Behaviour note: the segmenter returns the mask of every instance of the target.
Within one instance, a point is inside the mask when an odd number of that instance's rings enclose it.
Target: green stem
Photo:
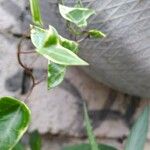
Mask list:
[[[38,26],[43,27],[42,17],[41,16],[41,12],[39,0],[29,0],[30,2],[30,7],[32,16],[32,20],[34,24]]]
[[[79,7],[83,7],[82,1],[80,0],[77,1],[77,3],[81,6]]]
[[[91,125],[90,120],[88,113],[87,107],[85,102],[83,103],[84,107],[84,112],[86,127],[87,133],[90,145],[91,145],[91,150],[99,150],[101,149],[98,149],[98,145],[96,141],[95,134],[94,136],[93,130]]]

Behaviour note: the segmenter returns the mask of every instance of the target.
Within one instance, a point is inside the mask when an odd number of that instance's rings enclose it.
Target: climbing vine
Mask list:
[[[49,28],[44,28],[44,24],[42,18],[40,9],[39,0],[30,0],[30,5],[33,23],[30,26],[30,37],[33,44],[36,50],[32,52],[21,52],[21,44],[23,39],[19,42],[18,48],[17,55],[19,63],[30,76],[32,80],[32,86],[28,95],[24,101],[28,99],[34,87],[39,84],[46,79],[45,78],[40,81],[36,81],[31,69],[24,65],[21,59],[20,55],[32,53],[36,53],[48,60],[47,61],[47,86],[49,90],[59,85],[63,81],[65,74],[67,68],[71,66],[87,66],[90,64],[78,56],[79,46],[81,42],[88,38],[104,38],[106,35],[98,29],[91,29],[87,30],[86,28],[88,25],[88,20],[91,16],[97,13],[92,9],[84,7],[81,0],[77,1],[75,6],[71,7],[65,6],[64,1],[61,1],[58,5],[58,9],[60,14],[65,21],[69,32],[75,36],[75,40],[68,39],[59,34],[57,30],[53,26],[49,25]],[[30,118],[31,114],[29,109],[25,103],[12,97],[2,97],[0,100],[0,150],[17,150],[24,149],[19,141],[28,128],[30,122]],[[130,135],[127,141],[125,150],[143,150],[145,140],[147,135],[149,111],[147,106],[144,111],[139,118],[134,126]],[[82,144],[64,148],[64,150],[116,150],[116,148],[101,144],[97,143],[94,135],[88,114],[87,108],[85,102],[83,102],[83,107],[85,118],[85,124],[89,140],[89,144]],[[41,150],[41,142],[40,137],[37,132],[36,132],[31,135],[30,146],[31,150]],[[23,38],[29,37],[25,35]],[[142,134],[142,137],[139,135]]]

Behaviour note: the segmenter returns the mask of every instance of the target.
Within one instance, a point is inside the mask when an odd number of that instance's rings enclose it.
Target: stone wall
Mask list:
[[[48,92],[46,82],[43,82],[35,87],[27,102],[32,111],[32,122],[29,129],[29,132],[37,129],[43,136],[43,150],[60,150],[65,145],[76,143],[86,142],[86,137],[83,120],[83,116],[82,101],[87,101],[89,112],[92,122],[95,135],[100,142],[110,144],[118,147],[119,150],[123,150],[123,147],[125,140],[134,121],[143,108],[144,104],[148,100],[143,100],[139,98],[118,92],[102,84],[97,82],[82,71],[81,68],[71,67],[67,72],[64,83]],[[24,100],[28,94],[31,83],[29,77],[17,62],[17,47],[22,35],[28,33],[30,20],[29,9],[27,2],[23,1],[11,0],[8,1],[2,0],[0,2],[0,12],[1,16],[0,23],[0,42],[1,40],[0,49],[0,80],[1,78],[0,87],[0,96],[11,95]],[[35,64],[32,64],[33,72],[37,79],[39,80],[46,76],[46,67],[47,61],[33,54],[27,57],[25,54],[22,58],[25,64],[30,65],[34,59]],[[32,50],[33,46],[28,39],[25,39],[22,46],[22,50]],[[150,139],[150,133],[149,133],[145,150],[148,150]]]

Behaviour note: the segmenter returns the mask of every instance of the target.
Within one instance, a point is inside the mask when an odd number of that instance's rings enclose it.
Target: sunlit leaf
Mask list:
[[[58,64],[63,65],[88,65],[88,63],[87,63],[83,60],[79,58],[76,54],[69,50],[65,48],[60,45],[53,45],[49,47],[44,47],[40,49],[36,49],[37,52],[42,55],[50,61],[51,61]]]
[[[92,150],[91,147],[91,145],[89,144],[81,144],[79,145],[75,145],[67,147],[66,147],[62,150]],[[118,150],[110,146],[102,144],[98,144],[98,148],[100,148],[97,150]]]
[[[127,141],[126,145],[125,150],[144,150],[144,144],[145,144],[148,131],[149,121],[149,106],[146,106],[144,110],[141,114],[138,119],[135,123],[127,140]]]
[[[48,66],[48,80],[47,78],[48,84],[48,89],[50,89],[57,86],[58,85],[63,81],[65,74],[66,70],[66,66],[61,65],[53,63],[50,63],[49,61]]]
[[[93,30],[89,30],[88,33],[90,37],[97,38],[102,38],[107,36],[102,32],[101,31],[96,29],[91,29]]]
[[[59,4],[59,11],[62,17],[67,20],[75,24],[79,27],[86,27],[87,25],[87,20],[91,15],[95,14],[95,11],[91,9],[78,7],[69,7]]]
[[[30,111],[26,105],[22,102],[14,98],[10,97],[4,97],[0,98],[0,150],[9,150],[13,148],[18,142],[25,132],[26,131],[30,121]]]
[[[39,0],[29,0],[30,2],[30,6],[32,17],[33,22],[37,25],[40,26],[43,24],[42,21],[41,13],[40,8]]]
[[[90,120],[87,110],[86,104],[84,104],[84,111],[85,121],[87,133],[89,140],[89,142],[91,146],[91,150],[99,150],[98,145],[95,138],[92,128],[90,121]],[[101,148],[99,149],[101,150]]]
[[[30,137],[29,142],[31,150],[41,150],[42,143],[41,138],[41,137],[38,132],[39,131],[34,131],[34,132],[30,134]]]

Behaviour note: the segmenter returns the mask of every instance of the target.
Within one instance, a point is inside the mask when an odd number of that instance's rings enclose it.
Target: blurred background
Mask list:
[[[96,81],[90,77],[78,67],[71,67],[67,72],[65,79],[61,85],[48,92],[46,82],[42,82],[37,86],[36,86],[26,102],[32,111],[32,121],[28,133],[38,130],[42,138],[42,150],[61,150],[63,146],[84,142],[87,142],[86,131],[85,133],[84,125],[82,103],[83,99],[87,102],[90,116],[95,134],[98,140],[102,143],[106,143],[114,146],[118,148],[118,150],[123,150],[124,142],[135,119],[139,113],[143,108],[146,101],[137,97],[121,93],[110,88]],[[8,95],[16,97],[23,100],[26,98],[30,90],[31,82],[29,75],[25,72],[19,64],[17,58],[17,52],[18,44],[24,35],[29,35],[29,26],[31,22],[31,19],[28,1],[19,0],[0,0],[0,73],[0,96],[4,96]],[[47,64],[46,60],[35,54],[23,54],[22,59],[23,63],[30,66],[37,80],[40,80],[46,77]],[[33,51],[34,47],[33,46],[28,38],[24,38],[22,45],[22,50],[27,51]],[[150,145],[150,133],[149,133],[145,150],[148,150]],[[25,143],[28,138],[28,134],[27,133],[23,139]]]

